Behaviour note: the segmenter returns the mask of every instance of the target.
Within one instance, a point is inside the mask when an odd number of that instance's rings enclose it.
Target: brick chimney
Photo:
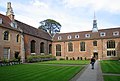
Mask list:
[[[10,21],[14,21],[14,14],[13,10],[11,6],[11,2],[8,2],[7,5],[7,9],[6,16],[7,16],[12,20]]]

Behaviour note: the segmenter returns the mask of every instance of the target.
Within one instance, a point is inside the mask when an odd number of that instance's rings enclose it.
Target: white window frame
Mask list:
[[[71,35],[68,35],[67,38],[70,39],[72,38]]]
[[[75,38],[79,38],[79,35],[75,35]]]
[[[61,40],[63,38],[60,36],[58,36],[58,40]]]
[[[4,23],[3,22],[2,18],[0,18],[0,24]]]
[[[115,31],[114,33],[113,31],[113,36],[119,36],[119,31]]]
[[[106,33],[105,32],[101,32],[100,35],[102,37],[106,36]]]
[[[90,34],[85,34],[86,39],[87,38],[90,38]]]

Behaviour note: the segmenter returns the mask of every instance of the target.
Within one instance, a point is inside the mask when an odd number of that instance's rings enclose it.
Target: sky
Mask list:
[[[120,17],[120,0],[0,0],[0,13],[6,15],[7,3],[7,2],[11,2],[15,17],[15,19],[30,25],[36,28],[37,28],[41,25],[40,24],[39,22],[47,19],[52,19],[58,22],[62,25],[61,29],[61,33],[74,32],[85,31],[92,30],[93,25],[94,13],[95,12],[96,17],[97,21],[98,29],[102,29],[111,28],[120,27],[120,21],[119,23]]]

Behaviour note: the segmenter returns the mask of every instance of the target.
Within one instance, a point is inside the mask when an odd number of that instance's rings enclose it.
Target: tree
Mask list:
[[[61,26],[62,25],[58,22],[54,20],[50,19],[46,19],[46,20],[40,22],[39,30],[40,29],[41,29],[45,31],[50,33],[52,37],[53,36],[55,35],[53,34],[57,34],[55,33],[60,32]]]

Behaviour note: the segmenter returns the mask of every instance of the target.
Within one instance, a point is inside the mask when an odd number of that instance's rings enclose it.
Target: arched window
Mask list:
[[[35,53],[35,41],[33,39],[31,42],[31,53]]]
[[[107,48],[115,48],[115,41],[114,40],[111,40],[107,41]]]
[[[20,39],[19,36],[20,38],[19,34],[16,36],[16,42],[19,42]]]
[[[5,31],[4,34],[4,40],[9,40],[9,31]]]
[[[62,45],[58,44],[56,46],[56,56],[61,56],[61,46]]]
[[[73,50],[73,45],[70,41],[68,44],[68,52],[74,51]]]
[[[52,52],[52,44],[49,44],[49,54],[53,53]]]
[[[85,42],[81,42],[80,45],[80,51],[85,51]]]
[[[44,42],[41,42],[40,45],[40,53],[44,53]]]

